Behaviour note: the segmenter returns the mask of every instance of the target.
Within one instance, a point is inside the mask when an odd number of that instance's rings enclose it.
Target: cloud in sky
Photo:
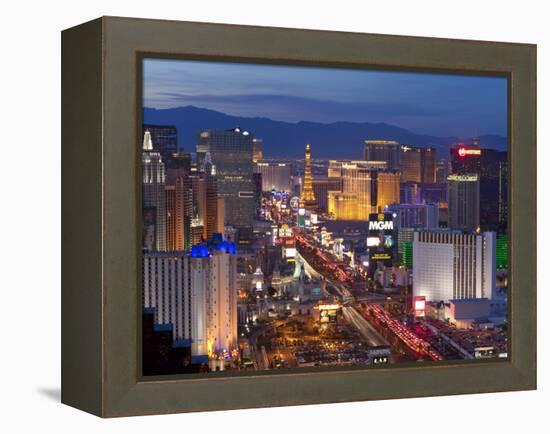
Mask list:
[[[144,64],[144,107],[165,108],[192,105],[219,111],[236,116],[263,117],[291,122],[310,121],[329,123],[342,121],[357,122],[383,122],[397,125],[421,133],[448,136],[453,135],[467,137],[476,134],[507,134],[507,84],[505,78],[458,75],[380,71],[357,69],[326,68],[157,59],[145,59]]]

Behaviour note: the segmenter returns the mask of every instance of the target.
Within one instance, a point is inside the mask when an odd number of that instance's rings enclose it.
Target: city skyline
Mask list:
[[[284,122],[315,122],[330,124],[338,122],[375,123],[388,123],[416,133],[447,137],[469,138],[478,135],[507,135],[507,78],[480,76],[315,67],[267,65],[157,59],[145,59],[143,65],[143,107],[161,109],[189,106],[195,106],[235,116],[256,118],[261,117]]]
[[[142,202],[142,231],[143,375],[202,374],[218,371],[259,371],[324,366],[363,366],[449,360],[502,359],[508,358],[508,193],[508,151],[491,147],[482,136],[465,142],[450,137],[446,143],[436,143],[427,135],[412,143],[392,135],[391,129],[372,134],[359,130],[349,137],[339,130],[329,134],[321,123],[308,122],[310,131],[297,137],[280,123],[271,131],[260,123],[231,124],[241,118],[198,116],[195,109],[175,110],[171,118],[144,117],[141,142]],[[227,98],[251,111],[265,108],[258,98],[240,99],[229,91],[246,79],[250,90],[260,96],[257,79],[269,88],[276,76],[257,77],[259,65],[247,65],[242,75],[220,77],[211,100]],[[358,82],[343,83],[346,74],[358,71],[321,70],[333,78],[319,94],[328,106],[358,102],[350,93]],[[220,73],[212,63],[203,62],[201,81],[191,73],[180,77],[164,77],[168,85],[196,90]],[[464,77],[427,76],[459,118],[462,105],[445,93],[446,80],[454,80],[456,90],[464,86]],[[282,88],[302,83],[315,68],[278,67]],[[319,76],[310,84],[295,89],[294,103],[319,86]],[[408,84],[419,89],[419,73],[406,73]],[[376,72],[372,80],[395,79],[395,73]],[[398,117],[405,113],[395,106],[385,107]],[[266,149],[280,149],[278,158]],[[167,105],[175,95],[164,95]],[[185,148],[180,146],[181,135],[185,135]],[[437,118],[427,110],[421,116]],[[305,110],[299,103],[292,110]],[[407,106],[406,97],[399,107]]]

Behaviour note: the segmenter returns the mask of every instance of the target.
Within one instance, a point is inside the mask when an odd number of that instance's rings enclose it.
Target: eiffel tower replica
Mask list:
[[[302,190],[301,195],[301,199],[306,209],[316,209],[317,205],[315,196],[312,185],[311,166],[311,157],[310,146],[311,145],[307,144],[305,154],[305,163],[304,178]]]

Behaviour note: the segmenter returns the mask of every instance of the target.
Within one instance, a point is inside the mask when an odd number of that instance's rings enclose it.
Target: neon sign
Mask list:
[[[464,147],[460,147],[457,152],[460,157],[463,157],[471,155],[481,155],[481,150],[477,149],[468,149]]]

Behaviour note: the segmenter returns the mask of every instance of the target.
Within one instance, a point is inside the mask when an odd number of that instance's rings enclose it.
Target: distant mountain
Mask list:
[[[143,119],[145,124],[173,125],[177,127],[179,147],[189,151],[194,151],[199,131],[209,129],[220,130],[238,127],[250,131],[256,137],[263,139],[265,156],[278,157],[299,157],[303,155],[306,142],[312,145],[312,154],[314,158],[362,158],[363,143],[364,139],[376,139],[395,140],[399,142],[417,146],[428,146],[435,147],[440,155],[448,155],[449,146],[460,140],[456,137],[440,137],[418,134],[402,128],[384,123],[369,123],[339,122],[328,124],[304,121],[296,123],[277,121],[266,118],[250,118],[233,116],[212,110],[190,106],[165,109],[144,108]],[[506,150],[506,137],[495,135],[479,136],[481,146],[502,150]]]

